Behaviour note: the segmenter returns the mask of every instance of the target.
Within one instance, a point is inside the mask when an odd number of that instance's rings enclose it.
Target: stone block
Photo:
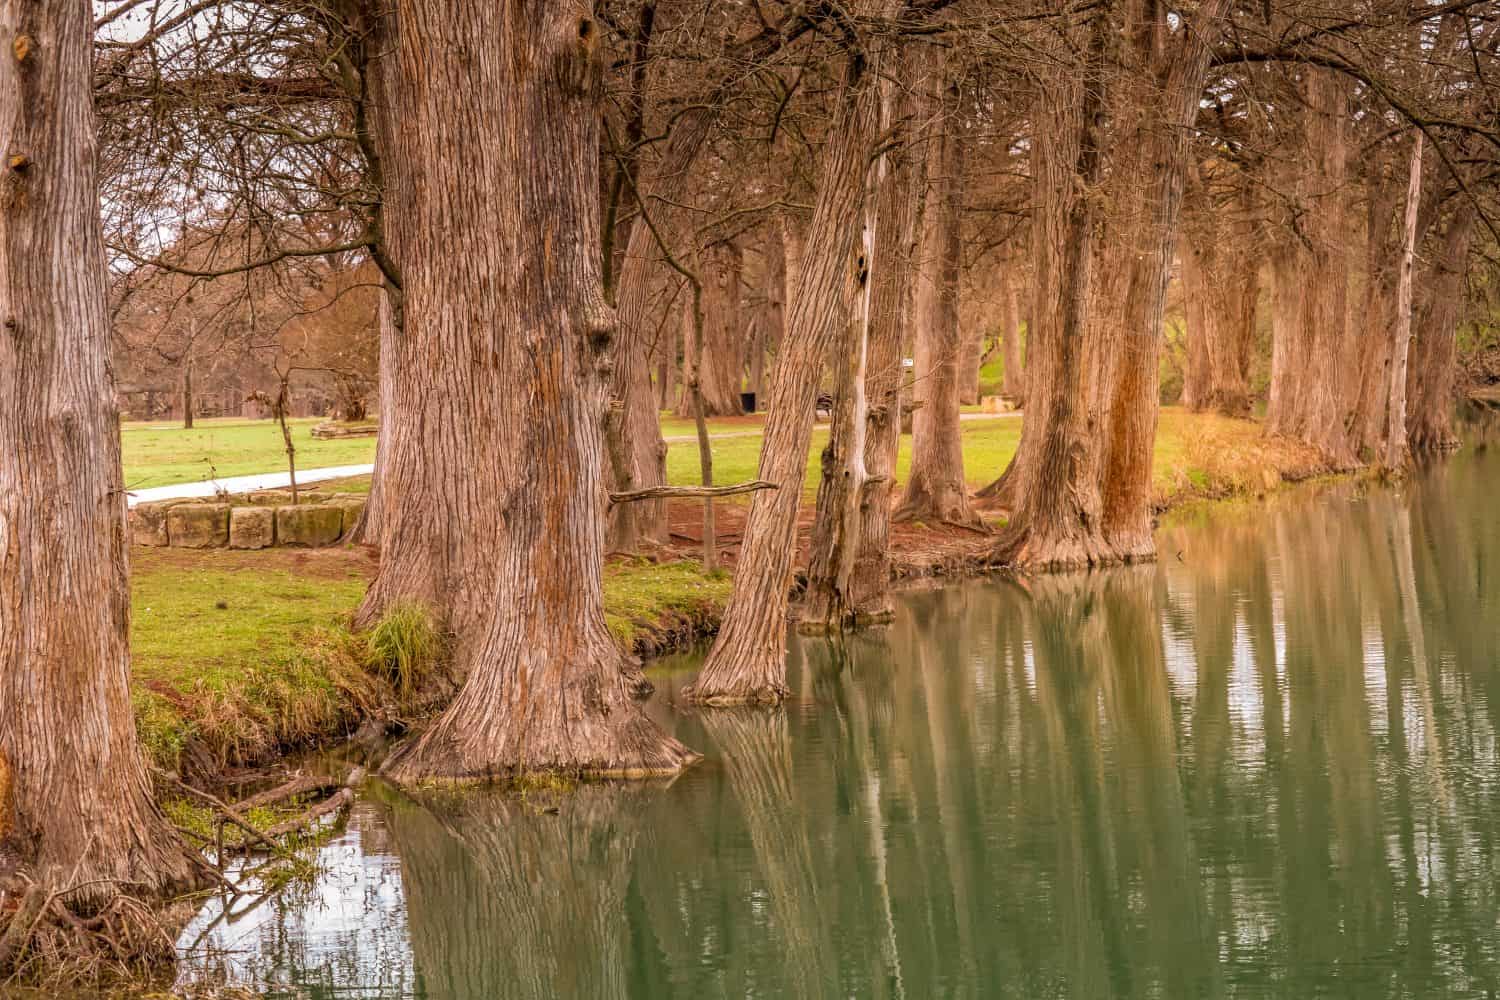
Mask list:
[[[233,549],[260,549],[269,547],[275,544],[275,511],[269,507],[241,506],[231,509],[229,528],[229,547]]]
[[[291,495],[289,491],[283,490],[260,490],[245,495],[245,501],[250,504],[264,506],[280,506],[291,503]]]
[[[1014,400],[1009,397],[1001,395],[982,396],[981,403],[981,412],[992,414],[1013,412],[1015,408]]]
[[[167,523],[167,514],[172,504],[147,503],[139,505],[129,511],[128,518],[133,544],[157,547],[167,546],[169,542]]]
[[[363,512],[366,501],[362,498],[339,498],[332,501],[330,505],[338,507],[342,513],[341,537],[346,538],[354,528]]]
[[[173,506],[167,512],[167,532],[171,547],[200,548],[224,547],[228,542],[230,506],[226,504],[212,503],[186,503]]]
[[[338,506],[323,504],[301,504],[294,506],[276,507],[275,530],[278,544],[284,546],[320,547],[335,544],[341,535],[343,512]]]

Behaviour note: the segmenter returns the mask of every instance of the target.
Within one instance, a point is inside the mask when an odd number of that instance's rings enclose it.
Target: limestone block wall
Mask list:
[[[161,547],[258,550],[277,546],[320,547],[335,545],[349,536],[363,511],[366,498],[358,494],[299,491],[298,503],[293,505],[288,491],[262,491],[242,496],[220,497],[209,500],[171,500],[139,505],[129,511],[129,523],[134,544]]]

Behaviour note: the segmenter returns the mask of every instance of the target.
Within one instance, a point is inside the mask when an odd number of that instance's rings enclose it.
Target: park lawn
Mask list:
[[[370,551],[348,547],[318,550],[194,551],[136,547],[132,554],[132,696],[141,740],[152,763],[171,772],[182,769],[190,749],[199,767],[215,770],[267,760],[282,750],[340,739],[357,727],[363,709],[400,702],[394,682],[372,668],[364,640],[350,631],[349,622],[377,565]],[[607,625],[625,647],[648,653],[669,648],[686,635],[699,635],[719,614],[732,583],[727,573],[704,574],[696,562],[657,564],[610,564],[604,580]]]
[[[179,424],[156,422],[123,423],[121,433],[124,480],[129,490],[233,476],[282,471],[288,468],[281,429],[275,421],[224,418],[196,420],[193,430],[185,430]],[[320,418],[305,418],[290,420],[298,469],[365,464],[373,462],[376,438],[313,439],[310,432]]]
[[[279,425],[275,421],[234,418],[199,418],[191,431],[174,422],[127,422],[122,425],[122,461],[127,488],[138,489],[224,477],[283,471],[287,468],[285,447]],[[290,421],[298,469],[367,464],[374,461],[375,438],[316,439],[310,431],[322,418],[298,418]],[[711,418],[708,422],[711,434],[749,433],[757,436],[764,422],[763,413],[738,417]],[[697,433],[694,420],[663,415],[662,434],[671,438],[692,437]],[[677,442],[679,451],[685,443]]]
[[[336,740],[357,725],[363,709],[396,701],[392,681],[373,670],[364,639],[351,633],[349,620],[377,566],[371,549],[348,547],[313,550],[277,549],[253,552],[137,548],[133,549],[132,602],[133,694],[140,733],[152,761],[163,768],[178,769],[189,747],[201,766],[205,753],[216,768],[265,760],[282,749]],[[1159,509],[1189,500],[1264,492],[1285,478],[1300,479],[1322,471],[1317,455],[1305,447],[1262,436],[1259,423],[1168,409],[1162,410],[1153,471],[1153,498]],[[732,580],[725,572],[705,575],[694,561],[661,564],[615,561],[605,568],[606,623],[623,645],[645,655],[666,650],[709,629],[728,596]],[[1007,465],[1019,442],[1021,420],[1003,417],[962,423],[967,479],[976,488],[990,482]],[[725,483],[754,478],[760,437],[724,437],[714,443],[716,482]],[[669,451],[669,475],[673,482],[698,482],[696,447],[678,444]],[[817,454],[826,439],[827,427],[815,430],[805,485],[809,497],[816,489]],[[898,474],[904,478],[910,459],[910,437],[903,438]]]
[[[1004,361],[1003,352],[997,351],[994,356],[985,364],[981,366],[979,374],[979,391],[982,396],[1000,394],[1004,378]]]

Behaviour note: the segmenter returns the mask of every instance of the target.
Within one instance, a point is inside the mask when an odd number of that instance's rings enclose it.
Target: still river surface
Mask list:
[[[226,979],[278,997],[570,997],[1492,997],[1500,993],[1500,452],[1478,445],[1397,490],[1341,484],[1175,518],[1160,530],[1158,565],[1100,573],[971,583],[903,594],[891,628],[834,645],[792,639],[791,702],[782,712],[694,712],[674,699],[696,664],[686,657],[657,665],[654,717],[707,759],[672,783],[590,786],[564,798],[469,793],[419,803],[379,787],[360,800],[344,833],[322,851],[322,876],[230,921],[212,903],[182,938],[193,950],[182,982]]]

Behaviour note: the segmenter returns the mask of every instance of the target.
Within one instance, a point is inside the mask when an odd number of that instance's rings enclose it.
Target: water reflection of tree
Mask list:
[[[1068,964],[1079,996],[1213,995],[1216,972],[1215,954],[1177,762],[1176,716],[1162,648],[1162,626],[1153,568],[1137,568],[1107,573],[1037,579],[1026,585],[1036,664],[1036,701],[1043,710],[1051,783],[1057,792],[1058,868],[1068,888],[1056,898],[1072,953]]]
[[[816,870],[800,795],[796,795],[785,710],[741,709],[704,711],[701,725],[723,757],[728,782],[738,802],[766,883],[778,933],[784,946],[790,988],[800,996],[829,995],[837,981],[836,969],[830,964],[829,927],[820,894],[821,881]]]
[[[657,790],[646,785],[586,785],[555,799],[541,795],[518,796],[473,790],[433,797],[424,805],[409,802],[395,806],[390,826],[402,860],[415,965],[426,995],[434,998],[517,997],[620,997],[628,994],[630,947],[625,902],[643,809]]]
[[[510,980],[582,995],[969,995],[1113,997],[1328,994],[1379,996],[1493,991],[1500,772],[1492,707],[1500,693],[1500,594],[1489,574],[1500,561],[1500,519],[1483,516],[1484,487],[1495,479],[1458,458],[1441,477],[1396,494],[1340,489],[1168,530],[1160,566],[908,594],[892,627],[845,641],[796,640],[793,702],[778,713],[689,712],[675,723],[710,758],[662,795],[616,799],[557,816],[502,813],[432,820],[415,847],[402,832],[417,962],[433,995],[505,995]],[[575,969],[557,968],[557,954],[590,956]]]

